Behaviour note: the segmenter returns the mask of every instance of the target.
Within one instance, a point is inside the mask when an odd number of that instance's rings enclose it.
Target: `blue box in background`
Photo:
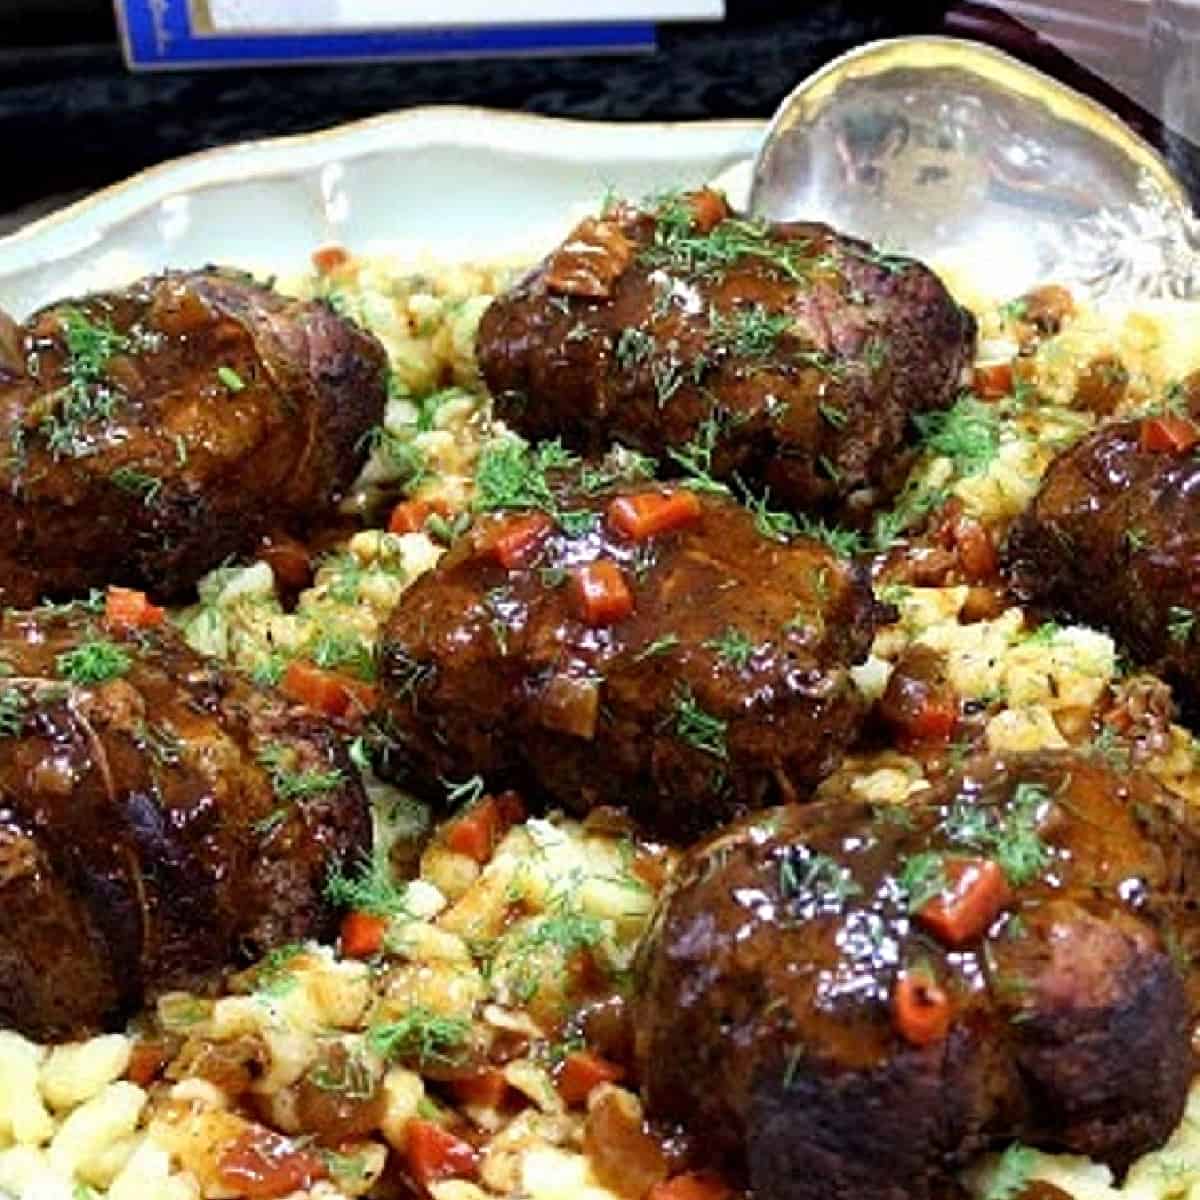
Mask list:
[[[132,69],[164,69],[409,58],[628,53],[653,50],[657,20],[718,19],[723,15],[724,0],[442,0],[436,6],[439,24],[433,28],[427,15],[430,5],[399,0],[115,0],[127,61]]]

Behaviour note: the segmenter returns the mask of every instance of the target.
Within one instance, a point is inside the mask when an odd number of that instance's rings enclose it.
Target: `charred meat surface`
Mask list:
[[[230,555],[250,551],[264,533],[298,528],[326,513],[355,476],[365,454],[364,436],[381,418],[386,396],[384,351],[375,338],[320,304],[290,300],[237,274],[212,270],[147,277],[121,292],[94,295],[41,310],[18,329],[19,354],[7,353],[0,364],[0,602],[18,607],[115,583],[146,589],[158,600],[180,598],[207,571]]]
[[[120,1020],[145,1000],[168,988],[202,985],[209,973],[296,940],[334,935],[337,915],[323,897],[327,872],[336,865],[355,862],[371,847],[367,800],[337,736],[326,724],[188,649],[165,626],[123,633],[106,628],[99,616],[78,605],[67,611],[6,612],[0,627],[0,1023],[39,1038],[67,1036]]]
[[[1162,1143],[1180,1118],[1193,1067],[1189,1037],[1195,1003],[1183,956],[1196,947],[1197,840],[1185,817],[1148,776],[1118,774],[1091,758],[1064,751],[983,759],[904,807],[822,802],[761,813],[689,853],[660,906],[640,960],[634,1025],[648,1111],[656,1120],[688,1129],[714,1159],[744,1174],[754,1194],[778,1200],[815,1200],[837,1195],[904,1200],[934,1196],[975,1153],[1009,1139],[1092,1157],[1122,1170],[1139,1154]]]
[[[510,786],[578,813],[600,806],[624,807],[649,828],[676,839],[709,830],[741,811],[796,797],[834,768],[862,720],[863,705],[847,669],[864,658],[884,608],[875,602],[863,574],[818,542],[802,537],[787,542],[763,535],[751,513],[726,497],[655,483],[615,482],[605,468],[585,465],[559,488],[538,474],[537,452],[513,447],[513,460],[538,479],[546,507],[514,514],[485,513],[434,570],[414,584],[386,627],[381,655],[393,771],[415,788],[480,772],[492,786]],[[485,462],[481,494],[494,490]]]
[[[1050,467],[1034,500],[1011,532],[1005,553],[1014,588],[1022,599],[1110,631],[1136,662],[1163,675],[1190,714],[1200,713],[1200,630],[1197,626],[1197,589],[1200,584],[1200,461],[1190,452],[1200,433],[1185,417],[1170,416],[1109,424],[1060,454]]]
[[[655,456],[709,454],[716,478],[738,477],[792,507],[854,518],[889,496],[904,480],[912,415],[950,406],[973,359],[975,324],[928,269],[810,223],[769,227],[735,217],[715,191],[666,198],[652,212],[621,206],[582,223],[540,267],[489,307],[480,325],[477,354],[500,415],[528,438],[560,437],[573,450],[601,454],[614,440]]]

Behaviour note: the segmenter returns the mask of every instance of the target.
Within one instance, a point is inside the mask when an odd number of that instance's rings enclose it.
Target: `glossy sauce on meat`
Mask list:
[[[165,627],[121,633],[106,629],[100,616],[77,608],[5,615],[0,627],[0,1022],[38,1037],[69,1035],[120,1019],[148,997],[168,988],[202,985],[207,975],[231,962],[249,961],[281,943],[334,934],[336,914],[322,895],[326,876],[334,865],[355,863],[370,848],[371,832],[366,798],[335,731],[213,661],[199,658]]]
[[[1138,663],[1162,674],[1188,709],[1195,712],[1200,701],[1200,633],[1196,619],[1200,580],[1200,463],[1191,452],[1147,448],[1143,436],[1148,419],[1108,424],[1062,453],[1051,465],[1032,504],[1013,528],[1005,554],[1015,588],[1021,597],[1111,632]]]
[[[9,353],[0,372],[0,602],[22,606],[115,583],[147,589],[159,600],[184,596],[201,575],[230,555],[248,552],[264,533],[299,528],[326,514],[352,480],[365,457],[364,435],[381,419],[385,396],[385,354],[376,339],[320,304],[287,299],[239,274],[214,270],[147,277],[122,292],[105,293],[43,309],[20,327],[20,356]]]
[[[1138,1154],[1161,1143],[1180,1118],[1193,1067],[1189,1033],[1196,1010],[1195,980],[1181,973],[1200,932],[1190,898],[1197,883],[1197,840],[1186,814],[1146,776],[1117,774],[1084,755],[1048,753],[976,761],[961,775],[899,807],[836,802],[780,809],[748,820],[689,853],[662,903],[642,957],[635,1017],[638,1057],[651,1116],[692,1132],[705,1156],[745,1174],[755,1194],[780,1199],[838,1196],[929,1197],[980,1150],[1016,1138],[1035,1146],[1087,1155],[1122,1169]],[[963,864],[987,860],[1002,869],[1003,882],[969,937],[952,936],[935,919]],[[915,984],[939,1011],[917,1012],[927,1025],[910,1025],[897,1006]]]
[[[486,310],[477,342],[481,367],[502,418],[529,438],[561,437],[573,449],[600,454],[616,441],[654,455],[670,470],[668,451],[698,446],[712,452],[711,471],[725,480],[735,473],[792,508],[832,510],[853,519],[890,496],[906,475],[911,415],[951,405],[971,363],[976,325],[931,272],[911,260],[890,257],[817,224],[762,226],[735,218],[716,192],[668,198],[652,213],[623,206],[583,222],[544,264]]]
[[[480,772],[492,787],[510,786],[578,813],[603,805],[627,808],[645,826],[673,839],[686,839],[750,808],[795,797],[834,768],[861,721],[864,706],[847,669],[864,658],[884,609],[875,603],[863,574],[816,541],[798,537],[789,544],[763,536],[750,513],[727,498],[650,483],[566,493],[560,499],[573,533],[544,519],[548,530],[527,559],[510,570],[496,561],[488,546],[514,518],[489,514],[411,589],[388,623],[383,642],[382,675],[393,747],[390,768],[415,788]],[[695,519],[685,527],[636,542],[613,529],[608,514],[618,496],[668,497],[682,491],[695,503]],[[600,626],[581,619],[574,585],[579,572],[601,562],[618,572],[632,602],[629,614]]]

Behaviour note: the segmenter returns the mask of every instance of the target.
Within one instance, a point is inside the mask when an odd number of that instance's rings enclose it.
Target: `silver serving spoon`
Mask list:
[[[755,217],[820,220],[881,245],[956,268],[986,283],[992,294],[1017,296],[1036,283],[1053,279],[1081,288],[1096,299],[1200,298],[1200,230],[1185,191],[1155,150],[1106,108],[1005,53],[975,42],[941,37],[910,37],[868,44],[837,59],[803,81],[778,108],[754,163],[749,205]]]

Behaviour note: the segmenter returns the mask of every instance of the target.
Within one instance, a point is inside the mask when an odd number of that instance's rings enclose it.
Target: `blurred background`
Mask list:
[[[0,233],[163,159],[238,140],[317,129],[388,110],[421,104],[458,103],[609,121],[766,117],[799,78],[839,53],[869,39],[913,33],[939,33],[975,37],[1001,46],[1102,99],[1164,149],[1198,198],[1200,190],[1187,124],[1200,110],[1190,78],[1180,85],[1174,132],[1147,111],[1164,112],[1161,95],[1150,95],[1163,79],[1162,57],[1175,55],[1197,6],[1195,0],[1040,0],[1012,3],[856,2],[727,0],[724,22],[663,25],[654,54],[258,67],[133,74],[125,64],[111,0],[0,0],[0,160],[10,164],[0,177]]]

